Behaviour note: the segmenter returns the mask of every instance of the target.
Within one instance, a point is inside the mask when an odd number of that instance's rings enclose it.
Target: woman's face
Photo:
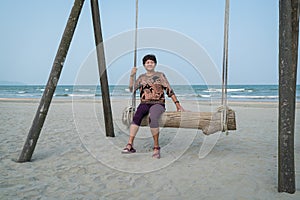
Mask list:
[[[153,61],[149,59],[149,60],[146,61],[144,65],[145,69],[148,71],[154,71],[155,67],[156,67],[156,63]]]

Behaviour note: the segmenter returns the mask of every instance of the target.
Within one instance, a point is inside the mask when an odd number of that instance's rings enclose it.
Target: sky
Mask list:
[[[4,0],[1,5],[0,10],[1,29],[0,34],[1,42],[0,81],[17,82],[28,84],[46,85],[60,41],[63,32],[74,1],[70,0],[59,0],[39,1],[35,0],[17,1]],[[230,0],[229,33],[228,84],[278,84],[278,0]],[[139,0],[139,28],[143,29],[152,28],[166,30],[184,36],[204,50],[212,61],[220,74],[222,67],[225,0],[191,0],[187,1],[167,0]],[[88,57],[95,51],[95,47],[90,6],[90,1],[86,0],[84,5],[79,20],[59,82],[60,85],[74,84],[81,71],[82,66],[86,64]],[[100,12],[103,36],[105,43],[134,30],[135,24],[135,0],[99,0]],[[206,78],[195,74],[190,62],[181,55],[175,55],[169,50],[162,51],[155,49],[139,49],[138,54],[138,66],[142,66],[141,60],[143,55],[147,53],[155,53],[161,66],[158,70],[165,70],[165,74],[172,73],[172,69],[181,74],[183,78],[191,84],[204,84],[201,80]],[[108,65],[108,76],[110,85],[120,83],[121,76],[130,71],[133,64],[133,55],[131,51],[121,55]],[[195,53],[188,47],[184,47],[183,41],[174,41],[172,45],[182,47],[187,53]],[[175,79],[169,81],[175,83],[183,83]],[[298,69],[297,80],[298,85],[300,74]],[[129,45],[125,41],[119,45]],[[113,48],[119,48],[118,44]],[[143,72],[142,67],[139,73]]]

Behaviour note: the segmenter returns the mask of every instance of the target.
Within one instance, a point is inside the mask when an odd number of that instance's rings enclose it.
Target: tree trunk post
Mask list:
[[[297,68],[298,48],[298,35],[299,31],[298,8],[298,0],[279,0],[279,106],[278,135],[278,192],[295,193],[295,174],[294,151],[294,137],[295,115],[295,103],[296,81]]]
[[[38,108],[34,119],[22,151],[17,162],[26,162],[30,161],[33,153],[40,134],[42,128],[48,112],[59,78],[64,64],[73,35],[85,0],[75,0],[75,1],[68,19],[68,21],[61,40],[54,62],[52,68],[49,78]]]
[[[100,13],[99,9],[98,0],[91,0],[91,6],[93,23],[95,40],[96,48],[97,52],[98,70],[99,68],[100,83],[102,96],[103,106],[104,116],[106,135],[108,137],[114,137],[114,131],[112,115],[110,99],[110,96],[107,75],[105,59],[104,51],[104,47],[102,34],[100,17]]]

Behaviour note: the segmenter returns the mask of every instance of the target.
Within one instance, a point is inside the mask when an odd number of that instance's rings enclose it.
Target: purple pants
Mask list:
[[[158,120],[161,115],[165,110],[165,105],[163,104],[149,104],[141,103],[138,107],[133,118],[132,124],[134,124],[140,126],[142,120],[144,116],[150,113],[149,118],[149,124],[150,128],[158,128],[159,126]]]

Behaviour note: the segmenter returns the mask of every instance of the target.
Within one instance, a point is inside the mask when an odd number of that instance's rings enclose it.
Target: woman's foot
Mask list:
[[[155,158],[159,159],[160,157],[160,147],[154,147],[153,149],[153,153],[152,157]]]
[[[135,153],[137,151],[133,148],[132,144],[128,143],[124,149],[122,151],[123,154]]]

